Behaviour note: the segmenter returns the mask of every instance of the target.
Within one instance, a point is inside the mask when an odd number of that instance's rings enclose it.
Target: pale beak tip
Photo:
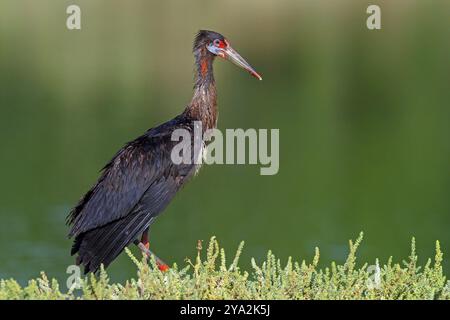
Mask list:
[[[261,81],[262,79],[261,75],[257,74],[259,73],[254,72],[254,73],[251,74],[256,78]]]

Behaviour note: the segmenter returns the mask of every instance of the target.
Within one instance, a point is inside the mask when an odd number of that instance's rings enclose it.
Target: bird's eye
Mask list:
[[[214,42],[213,42],[216,47],[220,47],[221,43],[222,42],[218,39],[215,39]]]

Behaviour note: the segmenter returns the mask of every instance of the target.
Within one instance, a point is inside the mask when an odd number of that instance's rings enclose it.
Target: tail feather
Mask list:
[[[140,212],[136,212],[128,216],[110,223],[106,225],[81,234],[76,237],[71,251],[72,255],[78,253],[77,263],[85,266],[85,273],[98,271],[102,263],[105,268],[124,250],[124,248],[140,236],[151,223],[153,219],[149,217],[149,213]]]
[[[95,257],[91,262],[91,265],[99,266],[103,263],[105,267],[107,266],[104,261],[108,261],[108,264],[113,260],[121,253],[123,249],[141,235],[145,230],[151,222],[146,219],[143,219],[140,215],[136,214],[128,223],[124,230],[125,231],[118,231],[123,227],[119,224],[118,224],[104,235],[104,238],[102,238],[102,249]],[[121,232],[125,234],[121,237],[117,237],[116,234]],[[116,239],[113,241],[107,241],[112,238]]]

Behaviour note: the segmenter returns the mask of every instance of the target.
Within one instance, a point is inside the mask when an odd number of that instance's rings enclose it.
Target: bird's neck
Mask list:
[[[194,52],[196,69],[195,74],[195,78],[194,93],[191,101],[184,112],[185,115],[194,120],[201,121],[203,125],[203,130],[215,128],[217,123],[217,113],[216,90],[213,72],[213,64],[214,56],[208,52],[204,47]]]

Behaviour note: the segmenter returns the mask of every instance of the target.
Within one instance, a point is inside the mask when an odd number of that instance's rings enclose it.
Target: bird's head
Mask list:
[[[216,32],[212,31],[204,30],[200,30],[197,35],[194,42],[194,51],[205,49],[214,56],[218,56],[222,58],[230,61],[247,71],[253,76],[262,81],[262,78],[231,46],[228,40],[222,35]]]

